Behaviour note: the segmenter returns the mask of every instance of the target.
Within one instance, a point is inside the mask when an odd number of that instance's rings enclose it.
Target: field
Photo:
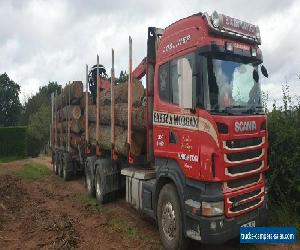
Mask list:
[[[74,248],[85,249],[162,249],[157,229],[154,222],[149,218],[137,212],[122,199],[110,204],[99,206],[94,199],[87,196],[85,192],[84,179],[80,178],[66,183],[53,174],[50,158],[40,158],[21,160],[0,164],[0,249],[70,249]],[[215,249],[300,249],[295,246],[260,246],[240,246],[237,240],[233,240],[222,246],[214,246]],[[193,242],[190,249],[212,249],[211,246],[202,246],[197,243]]]

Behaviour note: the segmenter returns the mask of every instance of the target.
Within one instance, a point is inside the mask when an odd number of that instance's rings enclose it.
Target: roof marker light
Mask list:
[[[235,37],[240,39],[250,41],[255,43],[256,44],[261,44],[261,39],[260,32],[258,26],[252,24],[223,14],[218,13],[217,11],[213,11],[211,15],[208,15],[208,13],[204,13],[204,15],[207,20],[209,27],[209,31],[213,32],[214,33],[223,34],[227,36]]]
[[[252,57],[256,57],[257,56],[257,52],[255,48],[251,48],[251,55]]]
[[[225,42],[225,50],[228,51],[232,52],[233,50],[233,44],[231,43]]]
[[[258,41],[261,41],[260,31],[259,26],[256,26],[256,37]]]
[[[215,28],[218,28],[219,27],[221,22],[221,18],[219,14],[218,15],[217,11],[214,11],[211,16],[212,23]]]

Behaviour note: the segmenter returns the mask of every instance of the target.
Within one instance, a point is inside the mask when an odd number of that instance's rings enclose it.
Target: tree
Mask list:
[[[58,82],[49,82],[48,85],[39,88],[39,91],[33,96],[28,99],[24,106],[23,123],[26,126],[29,122],[30,116],[38,111],[40,107],[44,105],[49,106],[51,105],[51,93],[57,91],[57,94],[60,94],[61,88],[62,87],[56,83]]]
[[[20,91],[20,86],[12,80],[10,79],[6,73],[0,75],[0,126],[6,126],[15,125],[19,122],[20,118],[21,110],[22,108],[19,97]]]
[[[120,75],[118,79],[116,79],[116,82],[120,83],[125,82],[129,81],[128,80],[128,76],[129,77],[127,73],[126,72],[125,70],[123,73],[123,70],[121,70]]]
[[[31,115],[29,120],[28,129],[28,155],[33,156],[37,156],[44,145],[49,139],[49,127],[51,120],[51,106],[47,105],[42,105],[38,110],[38,111]]]

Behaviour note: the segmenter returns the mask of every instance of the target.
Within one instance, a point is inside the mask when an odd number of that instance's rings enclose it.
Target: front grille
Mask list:
[[[227,154],[227,159],[230,161],[241,161],[249,159],[256,158],[260,156],[262,152],[262,149],[257,149],[259,150],[246,151],[248,152],[233,153]]]
[[[260,178],[260,175],[256,175],[254,176],[241,179],[234,180],[230,181],[227,182],[227,187],[231,189],[235,189],[240,187],[244,187],[245,186],[254,184],[258,182]]]
[[[260,168],[262,163],[260,160],[259,162],[251,163],[238,166],[230,167],[228,167],[228,173],[232,175],[241,174],[249,172],[254,171]]]
[[[255,190],[251,192],[247,193],[237,196],[229,198],[229,201],[233,203],[239,202],[246,199],[253,197],[257,195],[261,192],[261,189],[257,189],[259,190]]]
[[[229,148],[233,148],[233,149],[237,148],[241,148],[255,146],[260,145],[262,142],[262,137],[257,137],[255,138],[250,138],[244,139],[232,140],[226,141],[226,146]]]
[[[251,207],[256,205],[257,204],[261,201],[261,198],[257,198],[259,199],[256,199],[252,201],[248,202],[244,204],[239,205],[231,208],[230,209],[231,212],[237,212],[245,210]]]

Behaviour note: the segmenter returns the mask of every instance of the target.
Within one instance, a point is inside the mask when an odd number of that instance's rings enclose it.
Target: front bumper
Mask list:
[[[198,241],[209,244],[219,244],[227,241],[238,236],[239,236],[240,230],[241,225],[251,221],[255,221],[255,226],[262,226],[266,225],[268,214],[267,202],[264,202],[263,206],[253,211],[243,215],[231,218],[226,218],[225,216],[209,217],[197,216],[190,213],[186,213],[186,231],[187,237],[191,238]],[[213,230],[211,227],[211,222],[215,222],[215,227]]]

